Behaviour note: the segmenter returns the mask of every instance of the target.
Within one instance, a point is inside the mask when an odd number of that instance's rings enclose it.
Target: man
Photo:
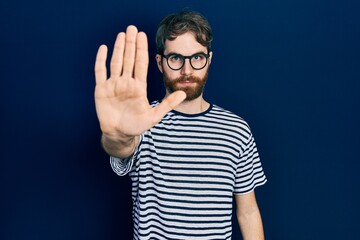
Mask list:
[[[202,96],[213,54],[211,50],[212,32],[207,20],[200,14],[192,11],[184,11],[164,18],[159,26],[156,37],[158,55],[156,55],[157,66],[163,75],[166,92],[165,98],[149,105],[147,97],[146,84],[148,61],[147,39],[145,33],[137,31],[136,27],[130,25],[126,31],[118,34],[110,64],[110,76],[108,80],[106,66],[107,48],[103,45],[99,48],[95,65],[96,85],[95,94],[96,108],[102,132],[102,143],[105,150],[109,155],[112,168],[119,175],[129,174],[132,180],[134,239],[231,239],[232,228],[231,221],[233,196],[235,196],[238,222],[244,239],[264,239],[261,217],[255,198],[254,188],[265,183],[266,179],[262,169],[254,139],[246,122],[241,118],[232,113],[206,101]]]

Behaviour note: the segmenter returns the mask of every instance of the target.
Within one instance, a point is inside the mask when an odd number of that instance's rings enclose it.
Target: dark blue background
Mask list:
[[[214,33],[214,55],[205,97],[212,102],[235,112],[249,121],[256,139],[269,182],[256,190],[267,239],[355,239],[358,235],[360,207],[359,183],[360,85],[360,22],[358,1],[289,0],[207,1],[131,1],[110,0],[24,1],[14,0],[0,3],[1,29],[0,46],[1,160],[0,164],[1,202],[0,239],[131,239],[132,226],[131,215],[130,182],[127,177],[120,178],[111,170],[108,158],[99,145],[100,133],[93,101],[94,81],[93,66],[98,45],[105,43],[111,48],[117,33],[132,23],[148,34],[150,47],[149,100],[160,98],[164,94],[161,76],[156,68],[154,36],[157,24],[163,16],[186,7],[202,12],[212,24]],[[234,239],[240,239],[237,227],[234,231]]]

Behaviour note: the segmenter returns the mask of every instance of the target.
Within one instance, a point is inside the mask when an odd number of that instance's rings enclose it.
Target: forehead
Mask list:
[[[165,43],[165,47],[164,54],[172,53],[176,53],[184,55],[191,55],[198,52],[202,52],[206,53],[207,52],[207,48],[202,45],[196,40],[195,36],[192,32],[188,32],[178,36],[178,37],[173,40],[166,40]]]

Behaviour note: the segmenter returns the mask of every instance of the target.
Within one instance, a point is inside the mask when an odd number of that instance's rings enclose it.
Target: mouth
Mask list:
[[[196,84],[196,82],[189,80],[185,80],[183,81],[179,81],[178,84],[184,86],[189,86],[195,84]]]

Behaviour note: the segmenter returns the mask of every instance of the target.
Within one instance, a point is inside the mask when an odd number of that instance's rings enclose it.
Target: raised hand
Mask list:
[[[174,108],[184,100],[186,96],[182,91],[175,92],[162,101],[157,107],[152,108],[149,104],[147,97],[146,87],[148,64],[149,60],[147,38],[145,33],[139,32],[135,26],[129,26],[126,31],[118,34],[115,44],[110,66],[110,78],[107,80],[106,58],[107,60],[107,48],[104,44],[99,48],[96,59],[95,68],[96,85],[95,92],[95,101],[97,114],[103,134],[117,138],[124,136],[130,137],[139,135],[153,126],[160,121],[165,114]]]

